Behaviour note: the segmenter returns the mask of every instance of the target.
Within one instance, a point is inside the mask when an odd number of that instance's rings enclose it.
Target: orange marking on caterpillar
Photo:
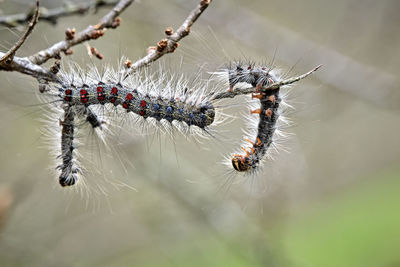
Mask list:
[[[260,139],[260,138],[257,137],[257,141],[256,146],[260,146],[262,143]]]
[[[250,140],[246,138],[245,137],[245,141],[246,141],[253,145],[254,147],[255,143]]]
[[[246,153],[246,157],[250,155],[250,153],[243,147],[240,148]]]
[[[249,112],[252,114],[261,114],[261,112],[262,114],[261,109],[256,109]]]
[[[258,93],[252,93],[252,97],[251,95],[252,98],[256,98],[260,100],[263,98],[263,95]]]
[[[273,111],[269,108],[265,111],[265,115],[269,117],[271,117],[273,115]]]

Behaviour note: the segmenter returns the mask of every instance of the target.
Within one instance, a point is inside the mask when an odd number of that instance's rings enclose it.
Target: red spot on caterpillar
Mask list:
[[[130,93],[129,92],[126,96],[126,100],[130,101],[131,100],[133,99],[133,95]]]
[[[140,101],[140,107],[146,107],[147,104],[145,100],[141,100],[143,101]]]
[[[124,109],[128,109],[129,108],[129,104],[126,102],[125,101],[122,105]]]
[[[118,96],[118,89],[116,87],[112,87],[111,91],[111,95],[112,95],[114,96],[110,98],[110,102],[112,103],[115,103],[117,98],[115,97]]]
[[[80,102],[83,103],[87,103],[89,99],[88,100],[88,95],[87,90],[83,89],[81,89],[80,92],[81,97]]]
[[[114,86],[111,90],[111,94],[116,95],[118,94],[118,89],[115,87]]]
[[[98,95],[97,93],[97,98],[99,101],[103,101],[105,100],[105,96],[103,92],[104,91],[103,87],[97,87],[97,91]]]
[[[256,109],[249,112],[252,114],[261,114],[261,109]]]
[[[72,91],[71,89],[67,89],[65,92],[64,100],[68,102],[70,102],[72,98],[71,95],[72,97]]]
[[[273,115],[273,111],[269,108],[265,111],[265,115],[269,117],[271,117]]]
[[[143,110],[142,109],[139,113],[140,116],[144,116],[145,115],[145,111]]]

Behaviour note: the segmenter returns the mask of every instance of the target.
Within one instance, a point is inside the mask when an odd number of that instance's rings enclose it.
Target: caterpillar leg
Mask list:
[[[86,116],[86,121],[89,122],[93,129],[98,127],[100,129],[102,128],[102,124],[106,123],[100,119],[99,118],[97,114],[92,111],[89,107],[86,107],[84,112]]]

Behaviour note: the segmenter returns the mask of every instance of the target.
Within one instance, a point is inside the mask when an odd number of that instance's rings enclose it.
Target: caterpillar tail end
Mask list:
[[[63,187],[71,186],[77,183],[78,179],[77,170],[72,170],[74,171],[65,172],[63,171],[59,177],[59,184]]]

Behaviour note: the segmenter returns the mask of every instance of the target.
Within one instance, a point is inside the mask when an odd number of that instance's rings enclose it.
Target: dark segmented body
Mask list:
[[[246,82],[257,88],[253,97],[260,99],[260,109],[251,112],[254,113],[259,114],[259,120],[256,137],[254,141],[249,141],[252,145],[250,148],[251,151],[246,151],[246,155],[235,154],[232,158],[232,164],[235,170],[242,172],[255,170],[265,155],[273,140],[273,136],[276,128],[276,123],[279,116],[278,110],[281,99],[279,95],[279,88],[262,92],[260,90],[263,86],[267,86],[278,81],[278,80],[262,67],[255,67],[249,66],[246,70],[239,66],[234,67],[236,68],[229,70],[229,82],[230,88],[233,88],[237,83]]]
[[[76,183],[78,179],[79,168],[74,165],[73,157],[74,145],[74,135],[75,123],[74,125],[75,112],[69,107],[67,105],[64,109],[64,119],[60,123],[62,127],[61,140],[61,153],[60,157],[62,161],[61,165],[57,166],[61,173],[59,177],[59,182],[61,186],[70,186]]]
[[[146,118],[150,117],[159,120],[165,119],[170,122],[174,120],[184,122],[189,126],[194,125],[203,129],[213,123],[215,116],[215,110],[212,104],[208,102],[203,103],[199,105],[194,105],[185,101],[185,99],[172,98],[168,99],[141,93],[134,89],[128,89],[120,85],[110,84],[100,84],[96,85],[90,85],[78,87],[60,87],[60,96],[64,101],[70,105],[84,105],[87,107],[91,105],[111,103],[116,106],[120,105],[129,112],[132,112]]]

